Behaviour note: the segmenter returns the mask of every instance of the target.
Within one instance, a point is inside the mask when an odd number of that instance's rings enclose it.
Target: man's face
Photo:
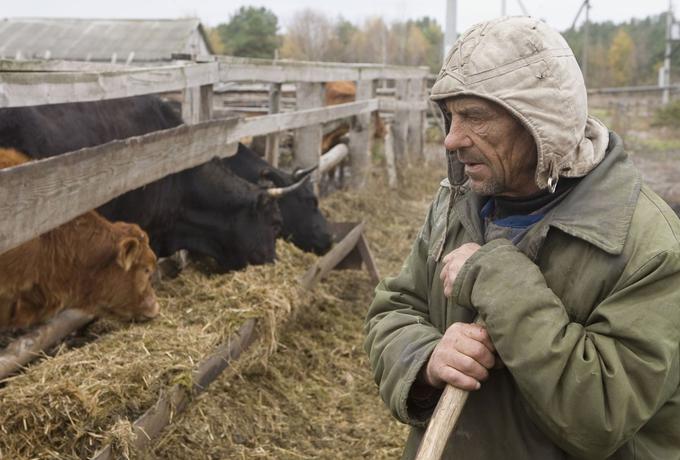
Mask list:
[[[478,97],[465,96],[446,100],[446,108],[451,117],[451,127],[444,141],[445,147],[450,151],[457,151],[458,158],[465,166],[465,173],[469,177],[471,189],[478,194],[488,196],[492,195],[511,197],[527,196],[539,191],[534,178],[537,161],[536,147],[532,135],[506,110],[497,104]]]

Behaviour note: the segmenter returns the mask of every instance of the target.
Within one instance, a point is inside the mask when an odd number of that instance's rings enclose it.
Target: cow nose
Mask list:
[[[151,295],[146,296],[141,306],[141,315],[140,319],[145,320],[154,318],[159,315],[160,310],[160,306],[154,293],[149,294]]]
[[[158,315],[160,311],[160,307],[159,302],[155,301],[152,306],[149,310],[145,311],[144,315],[145,317],[150,319],[154,318]]]

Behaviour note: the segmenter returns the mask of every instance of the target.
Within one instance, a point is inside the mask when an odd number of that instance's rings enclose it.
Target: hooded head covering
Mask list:
[[[582,74],[571,50],[562,36],[540,20],[527,17],[505,17],[474,25],[460,37],[448,54],[431,92],[431,99],[442,104],[445,99],[458,96],[477,96],[499,104],[515,116],[532,135],[536,143],[538,156],[535,180],[539,188],[554,190],[559,177],[583,177],[603,159],[608,142],[608,130],[598,119],[588,116],[586,90]],[[453,152],[449,152],[449,181],[457,186],[466,180],[462,166]],[[447,133],[450,128],[450,120],[447,120]]]

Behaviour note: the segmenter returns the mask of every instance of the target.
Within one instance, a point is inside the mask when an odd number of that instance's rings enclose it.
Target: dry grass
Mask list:
[[[363,271],[334,272],[311,293],[301,293],[295,280],[316,259],[281,241],[276,249],[280,259],[273,265],[249,268],[241,272],[210,276],[188,269],[178,279],[164,283],[159,291],[163,315],[152,323],[125,325],[100,321],[89,328],[84,337],[60,348],[55,355],[32,366],[0,388],[0,431],[0,458],[72,459],[90,457],[105,441],[114,441],[119,457],[137,456],[127,448],[131,434],[129,421],[136,419],[155,402],[162,390],[177,382],[187,382],[196,363],[249,317],[260,317],[261,338],[231,372],[226,372],[165,432],[150,458],[184,459],[265,458],[392,458],[398,456],[405,432],[389,415],[380,402],[362,348],[364,315],[372,296],[372,285]],[[400,190],[388,192],[379,173],[365,190],[337,193],[321,202],[325,212],[337,221],[366,219],[368,239],[383,275],[397,272],[416,234],[444,169],[420,166],[405,173]]]

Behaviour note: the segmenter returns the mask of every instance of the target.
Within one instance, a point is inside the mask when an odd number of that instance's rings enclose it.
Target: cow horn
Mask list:
[[[316,169],[318,168],[318,163],[317,165],[304,169],[300,168],[295,170],[292,175],[293,175],[293,180],[298,181],[305,177],[311,173]]]
[[[275,198],[279,198],[283,196],[296,190],[302,186],[309,177],[309,174],[293,184],[285,187],[270,188],[266,190],[268,195]]]

